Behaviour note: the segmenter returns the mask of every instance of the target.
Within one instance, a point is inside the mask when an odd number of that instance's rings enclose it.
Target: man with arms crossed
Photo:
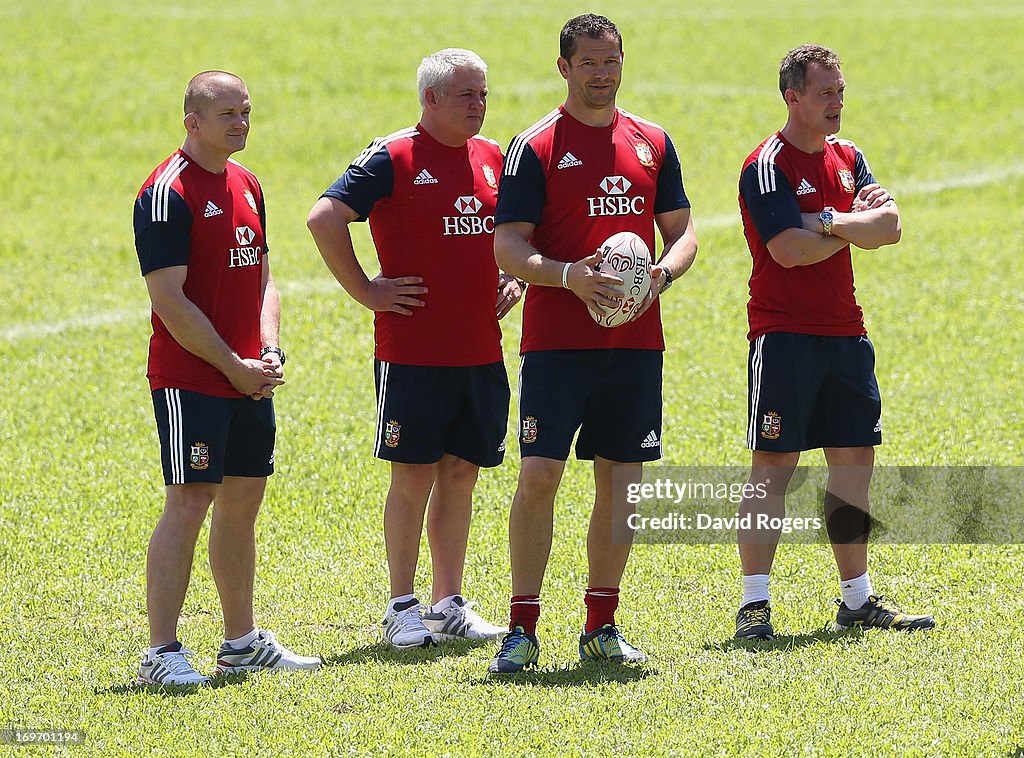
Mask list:
[[[283,380],[284,353],[279,346],[279,303],[267,256],[264,197],[255,175],[228,157],[245,148],[250,122],[250,96],[241,78],[222,71],[205,71],[188,82],[184,101],[186,137],[182,146],[151,173],[137,196],[134,212],[136,248],[153,309],[148,373],[158,428],[166,489],[165,508],[148,547],[147,600],[151,645],[143,654],[138,683],[167,685],[198,684],[210,681],[190,665],[191,654],[177,639],[177,622],[187,589],[196,540],[210,504],[214,503],[208,555],[224,612],[225,640],[217,656],[218,674],[264,669],[316,669],[321,659],[295,655],[254,623],[255,521],[273,465],[276,426],[272,396]]]
[[[818,45],[804,45],[789,52],[780,65],[779,87],[788,109],[788,122],[749,155],[740,176],[739,199],[746,239],[753,259],[748,308],[750,344],[748,374],[750,386],[747,446],[752,450],[751,484],[770,482],[767,498],[744,500],[740,515],[766,513],[774,517],[783,514],[786,488],[803,451],[822,447],[830,471],[825,500],[826,523],[839,572],[842,597],[835,624],[840,627],[875,627],[910,630],[934,627],[933,617],[908,615],[873,591],[867,564],[868,492],[876,445],[881,443],[881,402],[874,374],[874,349],[867,336],[860,307],[855,300],[850,244],[869,250],[900,241],[900,214],[888,191],[877,184],[861,151],[851,142],[837,138],[846,87],[837,54]],[[743,573],[743,600],[736,619],[737,639],[773,639],[767,581],[780,535],[740,532],[739,549]]]
[[[486,64],[474,52],[452,48],[425,57],[416,73],[422,113],[419,124],[373,141],[313,206],[307,224],[329,269],[350,296],[375,313],[375,369],[378,410],[374,455],[391,463],[391,482],[384,509],[384,531],[391,587],[383,625],[384,638],[397,649],[420,647],[451,638],[494,639],[504,630],[483,620],[461,594],[474,491],[480,466],[495,467],[503,461],[510,391],[502,358],[499,321],[521,297],[520,284],[511,276],[500,275],[492,254],[493,218],[502,159],[498,144],[479,135],[486,111]],[[348,224],[368,219],[382,271],[371,281],[356,259]],[[432,607],[424,608],[414,593],[414,576],[428,499],[427,532],[433,568]]]
[[[522,466],[510,516],[510,547],[513,582],[509,631],[489,671],[508,674],[537,663],[539,650],[535,629],[540,611],[539,596],[552,541],[554,502],[574,435],[579,430],[576,458],[594,460],[595,498],[587,542],[589,572],[585,598],[587,617],[579,645],[580,658],[643,662],[646,656],[625,640],[614,622],[620,583],[632,545],[612,542],[612,507],[615,497],[624,502],[625,490],[613,492],[613,469],[616,487],[640,480],[643,462],[661,458],[661,396],[663,336],[657,297],[692,264],[698,246],[676,152],[665,130],[615,107],[623,58],[621,37],[614,23],[601,16],[589,14],[571,19],[561,31],[558,68],[568,87],[565,104],[513,139],[506,159],[496,216],[495,253],[499,266],[530,283],[524,312],[520,390],[520,438]],[[600,245],[615,232],[634,231],[654,250],[656,225],[666,246],[659,263],[652,269],[652,290],[642,312],[630,322],[611,330],[597,325],[587,311],[613,304],[622,294],[622,279],[598,271]],[[613,402],[621,413],[609,420],[601,407]]]

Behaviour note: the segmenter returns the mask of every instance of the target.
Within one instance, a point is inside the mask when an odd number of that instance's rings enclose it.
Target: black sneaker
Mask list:
[[[871,595],[862,607],[856,610],[851,610],[838,599],[834,602],[839,606],[835,625],[838,630],[846,630],[854,627],[892,629],[899,631],[913,631],[921,629],[931,629],[935,627],[934,618],[930,615],[914,615],[906,614],[893,603],[882,596]]]
[[[738,611],[736,618],[736,639],[745,640],[775,640],[774,630],[770,622],[771,609],[769,604],[766,600],[752,602],[745,605]]]

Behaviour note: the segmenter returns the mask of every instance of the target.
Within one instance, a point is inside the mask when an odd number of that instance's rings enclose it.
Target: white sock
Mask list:
[[[457,594],[444,597],[436,603],[432,605],[432,610],[436,612],[441,612],[446,610],[455,605],[464,605],[465,601],[461,596]],[[456,598],[463,601],[462,603],[455,603]]]
[[[768,588],[769,574],[754,574],[742,576],[743,586],[743,595],[741,607],[753,602],[764,601],[769,601],[769,592]]]
[[[249,646],[256,639],[259,630],[258,627],[254,627],[250,632],[238,638],[230,640],[225,639],[225,643],[235,650],[242,649]]]
[[[861,575],[847,580],[841,580],[840,585],[843,603],[851,610],[856,610],[862,607],[867,601],[869,597],[874,594],[868,571]]]
[[[407,603],[412,600],[415,600],[415,594],[407,594],[390,598],[387,608],[387,613],[391,613],[395,612],[395,605],[398,604]]]
[[[146,660],[152,660],[153,657],[158,654],[160,650],[174,644],[181,644],[179,643],[167,643],[167,644],[155,646],[148,647],[146,650]]]

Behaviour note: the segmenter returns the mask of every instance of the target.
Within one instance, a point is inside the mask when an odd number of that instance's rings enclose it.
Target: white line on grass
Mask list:
[[[44,337],[59,334],[67,331],[114,325],[136,320],[140,320],[149,316],[150,310],[135,308],[113,310],[55,322],[41,322],[16,324],[3,328],[0,332],[0,340],[11,342],[23,339]]]
[[[894,194],[898,197],[902,195],[920,195],[937,194],[947,190],[984,186],[1024,176],[1024,164],[1017,164],[998,169],[993,169],[952,176],[943,180],[931,182],[909,182],[903,185],[898,184],[893,187]]]
[[[953,176],[941,181],[927,182],[910,182],[893,184],[890,188],[898,201],[900,197],[936,194],[949,190],[986,186],[1024,176],[1024,164],[1017,164],[1001,169],[987,170]],[[696,221],[698,231],[705,228],[710,229],[741,225],[738,208],[735,213],[717,215],[705,218],[697,216]]]
[[[114,310],[53,322],[34,322],[16,324],[0,329],[0,341],[8,342],[45,337],[72,331],[121,324],[147,319],[151,316],[149,308],[131,308]],[[280,285],[280,290],[285,294],[329,293],[337,291],[340,286],[333,281],[327,279],[298,281]]]
[[[51,323],[31,322],[11,325],[0,329],[0,341],[9,342],[55,335],[70,331],[124,323],[149,317],[148,309],[120,309]],[[1024,164],[1016,164],[1000,169],[992,169],[952,176],[940,181],[897,183],[891,187],[896,197],[936,194],[949,190],[985,186],[1024,176]],[[337,292],[339,285],[328,279],[316,279],[283,283],[280,288],[284,294],[301,294],[313,292],[326,293]],[[697,219],[698,230],[739,226],[740,220],[738,212],[722,214]]]

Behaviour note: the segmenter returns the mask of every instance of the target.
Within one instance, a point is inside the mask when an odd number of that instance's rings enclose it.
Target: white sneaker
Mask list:
[[[387,642],[397,649],[408,649],[430,646],[435,643],[430,631],[424,625],[422,613],[423,606],[416,599],[408,601],[408,607],[399,609],[396,605],[393,611],[390,608],[382,622],[383,628],[383,634]]]
[[[463,597],[455,595],[449,607],[443,610],[432,610],[423,616],[423,623],[436,639],[443,640],[468,639],[475,640],[497,640],[508,632],[508,628],[490,624],[471,609],[477,605],[474,601],[467,602]]]
[[[239,649],[232,648],[226,642],[222,644],[218,652],[216,666],[218,675],[227,675],[247,671],[270,670],[300,670],[309,671],[318,669],[322,664],[321,658],[300,656],[289,650],[279,643],[273,633],[267,630],[259,629],[255,640],[246,647]]]
[[[209,683],[211,679],[195,670],[188,660],[194,657],[194,653],[183,647],[178,643],[178,650],[167,651],[160,653],[153,654],[148,650],[142,651],[142,661],[139,668],[136,681],[140,685],[165,685],[169,686],[192,685],[200,685]]]

